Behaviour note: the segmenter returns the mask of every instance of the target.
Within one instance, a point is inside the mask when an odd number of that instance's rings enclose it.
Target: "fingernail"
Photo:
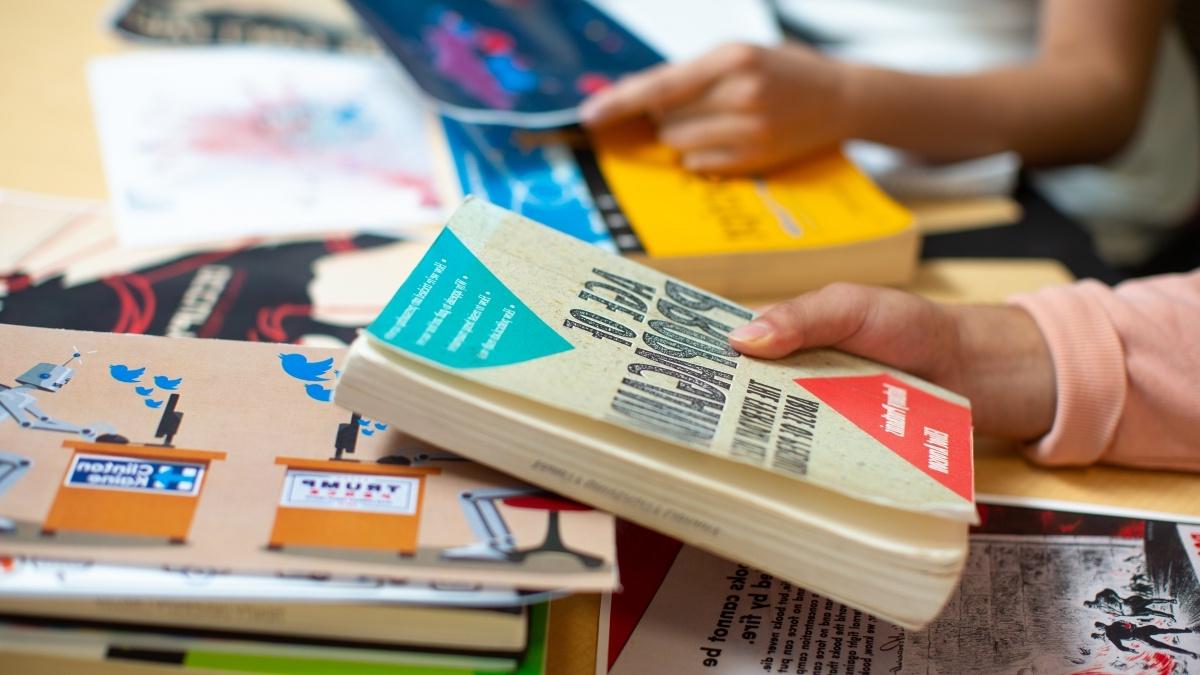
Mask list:
[[[771,332],[770,326],[765,323],[756,321],[741,326],[735,329],[729,334],[729,339],[741,342],[756,342],[766,338]]]

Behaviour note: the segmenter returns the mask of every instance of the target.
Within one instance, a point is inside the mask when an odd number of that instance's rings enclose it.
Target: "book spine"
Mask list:
[[[592,197],[592,201],[618,249],[623,254],[646,254],[645,248],[628,217],[622,209],[603,174],[598,163],[594,150],[589,146],[575,145],[571,150]]]
[[[416,614],[401,608],[376,607],[369,605],[282,603],[194,602],[104,598],[49,601],[17,598],[0,599],[0,615],[39,617],[142,627],[158,627],[186,631],[216,631],[226,637],[271,636],[351,641],[371,646],[434,643],[440,638],[435,631],[413,630],[417,626],[432,624],[432,611],[424,610]],[[409,631],[396,631],[395,625],[408,625]],[[513,621],[522,621],[519,614],[513,614]]]

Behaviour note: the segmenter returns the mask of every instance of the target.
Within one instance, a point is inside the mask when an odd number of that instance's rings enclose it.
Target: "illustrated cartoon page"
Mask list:
[[[205,340],[165,338],[0,326],[0,554],[113,563],[200,567],[249,572],[380,576],[533,588],[607,589],[614,585],[613,518],[523,484],[405,436],[400,430],[336,407],[329,401],[342,350]]]

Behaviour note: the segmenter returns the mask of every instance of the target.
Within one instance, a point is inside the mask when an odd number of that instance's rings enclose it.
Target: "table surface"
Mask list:
[[[88,58],[129,48],[101,28],[102,16],[112,4],[107,0],[6,0],[0,7],[0,87],[4,102],[0,109],[0,187],[76,197],[105,198],[106,193],[83,68]],[[1029,465],[1009,444],[979,438],[976,456],[976,489],[981,493],[1048,498],[1200,516],[1200,494],[1196,477],[1174,473],[1099,467],[1051,471]],[[996,302],[1013,293],[1071,280],[1071,273],[1063,265],[1049,260],[997,259],[991,249],[997,235],[984,233],[927,243],[925,255],[971,254],[971,236],[980,241],[981,259],[927,259],[910,289],[944,302]],[[548,673],[593,673],[598,606],[598,597],[581,595],[553,603]],[[1085,264],[1072,264],[1077,273],[1090,273],[1091,252],[1079,252]],[[38,666],[38,659],[32,657],[22,662],[32,669]],[[52,662],[45,672],[55,672]]]

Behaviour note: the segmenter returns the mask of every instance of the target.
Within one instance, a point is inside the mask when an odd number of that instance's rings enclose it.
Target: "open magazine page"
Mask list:
[[[1013,673],[1018,672],[1095,674],[1117,672],[1190,673],[1200,666],[1200,519],[1133,513],[1103,513],[1082,505],[1010,505],[980,500],[981,525],[972,529],[971,554],[960,586],[937,621],[923,631],[907,631],[734,562],[723,560],[624,522],[617,527],[625,591],[611,597],[609,618],[601,617],[608,633],[607,669],[613,675],[684,672],[743,673]]]

